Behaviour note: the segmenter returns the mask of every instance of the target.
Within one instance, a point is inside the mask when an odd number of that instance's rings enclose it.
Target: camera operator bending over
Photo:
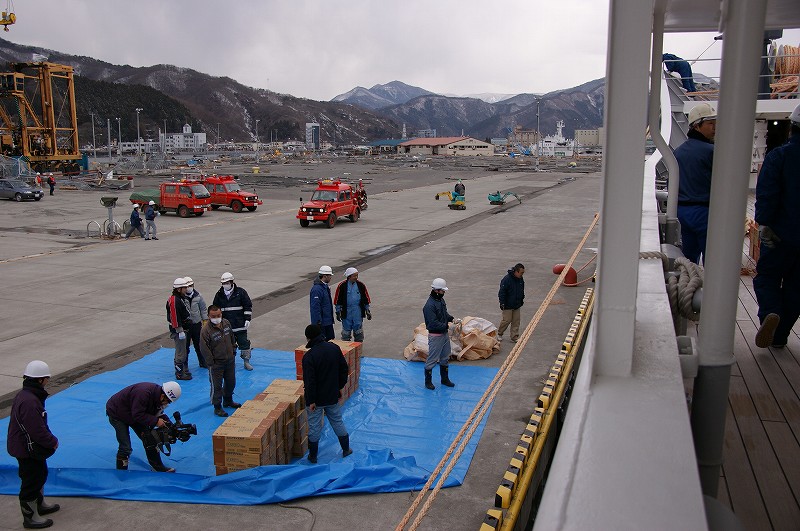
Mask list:
[[[129,428],[133,428],[134,432],[142,441],[148,462],[156,472],[175,472],[175,468],[169,468],[164,465],[155,443],[151,442],[150,431],[155,428],[166,427],[170,420],[163,413],[164,409],[179,398],[181,394],[181,387],[177,382],[169,381],[162,385],[144,382],[131,385],[114,394],[106,403],[106,411],[110,424],[114,427],[119,445],[116,460],[116,469],[127,470],[132,449]]]

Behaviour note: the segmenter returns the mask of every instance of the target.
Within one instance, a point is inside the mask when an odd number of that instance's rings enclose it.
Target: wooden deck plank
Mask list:
[[[723,453],[724,462],[722,468],[728,489],[728,505],[740,520],[745,528],[749,530],[769,529],[771,524],[752,469],[732,411],[729,405],[726,420]],[[738,381],[743,384],[734,387],[738,390],[745,386],[740,378],[732,378],[731,383]],[[718,496],[719,500],[723,502],[723,498]]]
[[[796,398],[800,397],[800,364],[797,360],[787,348],[776,348],[770,347],[770,351],[786,377],[787,381],[794,391]]]
[[[793,494],[796,503],[800,503],[800,458],[800,445],[786,423],[778,422],[764,422],[763,424],[772,446],[775,451]]]
[[[762,420],[783,421],[785,418],[761,368],[755,358],[742,329],[747,330],[752,329],[753,325],[752,321],[740,321],[735,332],[734,339],[734,350],[736,361],[759,415]]]
[[[768,438],[764,426],[759,418],[744,381],[740,379],[731,379],[730,403],[742,441],[773,529],[779,530],[788,529],[796,530],[800,517],[800,509],[793,497],[790,487]],[[751,529],[764,529],[762,527]]]

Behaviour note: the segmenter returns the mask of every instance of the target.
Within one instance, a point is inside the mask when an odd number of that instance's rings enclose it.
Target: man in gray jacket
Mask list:
[[[238,408],[242,405],[232,400],[236,381],[235,371],[236,341],[230,322],[222,317],[222,310],[213,304],[208,309],[209,320],[203,325],[200,335],[200,348],[209,371],[209,377],[211,384],[211,399],[215,415],[227,418],[228,414],[222,407]]]
[[[208,368],[201,352],[199,344],[201,331],[203,323],[208,320],[208,314],[206,302],[200,293],[194,289],[194,282],[192,278],[187,276],[183,279],[187,282],[186,298],[189,302],[190,318],[191,324],[188,331],[187,344],[187,352],[192,343],[201,368]]]

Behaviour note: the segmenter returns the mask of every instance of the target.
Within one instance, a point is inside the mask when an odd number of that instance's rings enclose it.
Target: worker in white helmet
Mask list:
[[[428,355],[425,362],[425,385],[427,389],[434,390],[435,386],[432,382],[432,371],[435,366],[439,365],[442,386],[454,387],[454,383],[450,381],[448,372],[449,358],[451,352],[450,341],[448,334],[449,323],[454,322],[454,317],[448,313],[444,297],[447,288],[446,281],[442,278],[435,278],[431,284],[431,291],[423,310],[424,319],[428,334]]]
[[[224,318],[229,321],[239,349],[244,368],[249,371],[253,370],[251,363],[251,343],[248,337],[248,331],[252,318],[252,302],[247,291],[236,284],[233,274],[225,271],[220,277],[221,287],[214,296],[213,304],[221,309]]]
[[[318,278],[314,280],[310,293],[310,324],[314,324],[319,325],[322,329],[325,340],[330,340],[335,339],[334,322],[334,311],[332,298],[329,284],[332,278],[332,270],[330,266],[324,265],[318,269]]]
[[[773,347],[784,348],[800,312],[800,104],[790,115],[790,137],[787,143],[768,152],[761,167],[756,186],[755,220],[759,224],[760,244],[760,255],[757,265],[757,276],[752,281],[759,306],[758,315],[761,324],[755,339],[756,345],[761,348]]]
[[[177,380],[192,380],[192,375],[188,368],[188,334],[190,333],[191,323],[190,303],[186,295],[188,283],[184,277],[174,279],[172,293],[166,304],[167,319],[170,335],[175,345],[174,362],[175,376]]]
[[[9,454],[17,459],[19,466],[19,475],[21,482],[19,501],[25,528],[42,528],[51,526],[54,521],[40,517],[60,510],[59,504],[46,504],[43,497],[43,489],[48,475],[47,458],[53,455],[58,447],[58,440],[49,429],[45,404],[48,393],[45,389],[51,377],[50,369],[44,361],[34,360],[29,363],[24,371],[22,389],[16,396],[13,402],[8,425],[7,448]]]
[[[674,153],[679,167],[678,218],[681,228],[682,251],[685,257],[699,265],[701,254],[705,258],[708,219],[716,122],[716,112],[710,104],[704,102],[691,109],[688,117],[690,128],[687,141],[677,148]]]
[[[358,280],[359,271],[355,268],[350,266],[344,273],[345,280],[338,284],[335,292],[333,301],[336,313],[336,319],[342,323],[341,339],[345,341],[350,341],[351,337],[358,342],[363,342],[364,338],[363,325],[363,317],[371,321],[370,296],[364,283]]]

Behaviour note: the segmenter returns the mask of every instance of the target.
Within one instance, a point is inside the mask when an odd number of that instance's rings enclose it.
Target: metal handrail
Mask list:
[[[90,237],[90,226],[93,224],[97,226],[98,232],[98,237],[102,237],[103,232],[99,222],[93,220],[88,223],[86,228],[87,234],[87,238]]]

